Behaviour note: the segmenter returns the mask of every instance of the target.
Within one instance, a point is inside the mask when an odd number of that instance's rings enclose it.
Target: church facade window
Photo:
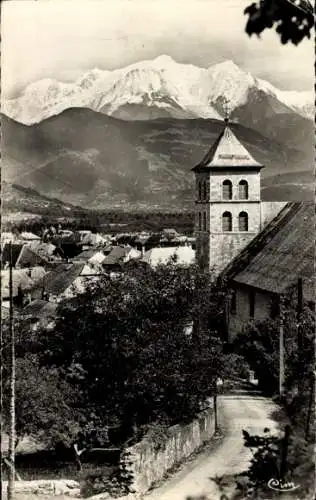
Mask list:
[[[248,190],[248,182],[245,180],[241,180],[238,187],[239,189],[239,199],[243,200],[247,200],[249,195]]]
[[[232,315],[236,315],[237,311],[237,294],[236,290],[232,290],[231,293],[230,307],[230,311]]]
[[[198,182],[198,200],[201,200],[202,198],[202,182],[200,182],[202,181]]]
[[[229,212],[224,212],[222,216],[222,228],[223,232],[231,232],[232,230],[232,214]]]
[[[203,186],[203,199],[206,200],[207,200],[207,186],[206,181],[204,181]]]
[[[239,216],[238,217],[238,223],[239,231],[244,232],[248,231],[248,214],[245,212],[240,212]]]
[[[249,314],[250,318],[254,318],[255,314],[255,292],[254,290],[250,290],[249,293]]]
[[[232,184],[230,180],[225,180],[222,185],[222,198],[225,200],[231,200],[232,198]]]
[[[203,215],[203,230],[206,231],[207,227],[207,221],[206,212],[204,212]]]
[[[198,228],[201,232],[202,226],[202,215],[200,211],[198,214]]]

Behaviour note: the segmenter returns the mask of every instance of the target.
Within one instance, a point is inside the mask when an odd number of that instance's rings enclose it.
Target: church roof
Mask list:
[[[259,169],[263,167],[263,166],[255,160],[231,130],[226,120],[226,124],[224,129],[219,136],[201,162],[191,170],[196,171],[202,171],[214,169],[222,169],[235,167],[236,168],[242,168]]]
[[[288,204],[280,213],[240,254],[227,269],[226,274],[234,283],[258,288],[278,294],[283,293],[290,287],[297,282],[298,278],[302,278],[305,285],[305,297],[309,300],[314,300],[315,296],[314,282],[312,278],[314,274],[315,257],[313,232],[315,216],[315,204],[311,202],[293,202]]]

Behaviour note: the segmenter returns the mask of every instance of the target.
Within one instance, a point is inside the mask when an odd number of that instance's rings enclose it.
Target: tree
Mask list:
[[[214,381],[220,370],[221,342],[219,337],[223,307],[222,294],[210,277],[203,276],[197,269],[190,267],[178,267],[171,264],[166,266],[158,266],[155,270],[145,269],[114,279],[106,276],[97,284],[90,287],[85,293],[62,307],[54,329],[49,335],[40,335],[41,364],[54,367],[68,383],[73,384],[81,395],[80,409],[85,415],[86,421],[100,429],[115,422],[130,429],[131,433],[157,422],[171,424],[193,416],[212,392]],[[203,314],[208,308],[207,326],[211,321],[212,335],[209,328],[194,328],[192,334],[188,335],[184,327],[189,320]]]
[[[32,354],[16,360],[16,426],[17,444],[25,435],[32,438],[49,448],[53,448],[62,442],[66,447],[71,444],[80,430],[80,415],[76,408],[80,395],[66,381],[61,379],[56,371],[39,365],[36,355]],[[9,383],[6,371],[4,371],[2,388],[3,392],[3,420],[4,428],[8,429],[9,413],[8,415]]]
[[[285,298],[284,307],[284,331],[285,363],[286,367],[285,376],[285,383],[287,394],[297,393],[299,384],[301,396],[310,386],[310,381],[313,374],[314,359],[315,317],[314,312],[306,305],[298,318],[296,303],[295,290],[291,290]],[[257,375],[261,388],[273,394],[277,393],[279,372],[279,317],[256,323],[250,323],[242,333],[237,336],[234,342],[234,347],[246,360]]]
[[[276,31],[280,37],[281,43],[286,44],[290,42],[296,45],[300,43],[304,38],[310,38],[312,29],[314,26],[314,11],[312,6],[308,0],[261,0],[249,5],[244,12],[248,16],[248,20],[246,24],[246,33],[250,36],[254,34],[260,35],[265,29],[270,29],[276,26]]]

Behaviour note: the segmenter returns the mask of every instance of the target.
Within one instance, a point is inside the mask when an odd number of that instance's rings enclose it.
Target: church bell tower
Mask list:
[[[195,223],[196,245],[196,260],[201,269],[219,274],[261,230],[261,195],[260,174],[263,166],[255,160],[232,132],[228,118],[225,118],[224,129],[201,162],[192,169],[195,174]]]

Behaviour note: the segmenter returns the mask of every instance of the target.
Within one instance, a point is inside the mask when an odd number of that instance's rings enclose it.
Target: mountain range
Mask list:
[[[223,98],[227,99],[230,111],[235,120],[241,119],[241,108],[252,103],[256,99],[265,97],[268,105],[265,116],[270,114],[295,112],[304,117],[313,119],[313,91],[281,91],[265,81],[255,77],[239,68],[232,60],[214,65],[207,69],[188,64],[179,64],[169,56],[164,55],[152,60],[139,62],[120,69],[109,71],[93,69],[84,74],[73,83],[66,83],[47,78],[30,84],[17,96],[11,99],[3,99],[2,110],[6,115],[22,123],[32,125],[72,107],[84,107],[119,118],[130,120],[144,120],[167,117],[180,118],[206,118],[221,119],[223,112]]]
[[[19,95],[2,101],[3,175],[7,181],[30,187],[47,196],[59,198],[64,202],[95,208],[131,206],[139,208],[185,206],[192,202],[192,175],[189,170],[207,151],[222,129],[223,116],[228,109],[234,131],[258,161],[266,165],[263,174],[264,197],[268,199],[304,199],[312,194],[313,134],[313,92],[282,91],[244,71],[231,61],[226,61],[206,69],[187,64],[179,64],[168,56],[161,56],[151,61],[144,61],[113,71],[90,70],[73,83],[63,83],[48,78],[31,84]]]
[[[65,202],[93,209],[114,208],[136,209],[193,207],[193,176],[190,169],[202,159],[223,128],[222,121],[207,119],[177,119],[173,118],[141,121],[124,121],[84,108],[73,108],[32,126],[27,126],[3,116],[2,121],[3,151],[3,177],[5,181],[31,187],[47,196],[57,198]],[[231,128],[253,156],[264,165],[263,174],[264,199],[300,199],[313,194],[313,175],[312,171],[313,151],[311,144],[310,159],[306,153],[273,140],[239,124],[232,123]],[[283,176],[292,173],[292,179],[283,183]],[[278,188],[282,187],[282,196],[277,196]],[[268,193],[272,187],[273,196]]]

